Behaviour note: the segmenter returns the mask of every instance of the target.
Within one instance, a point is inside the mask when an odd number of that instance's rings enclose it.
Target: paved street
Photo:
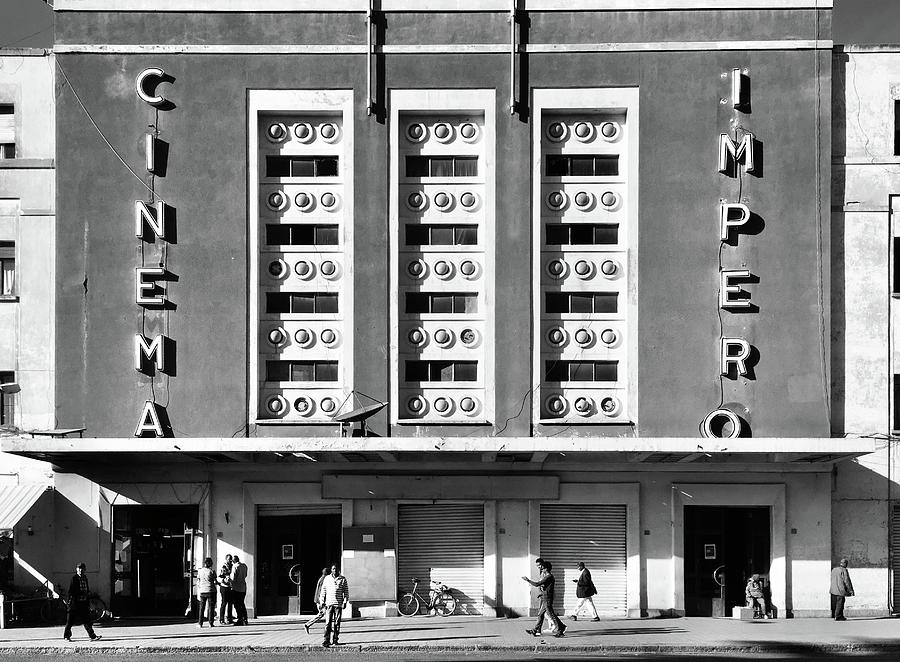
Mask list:
[[[495,619],[475,617],[424,617],[345,621],[339,650],[326,653],[360,654],[367,659],[384,652],[393,660],[400,654],[411,655],[408,659],[420,659],[424,653],[455,659],[464,654],[469,659],[518,659],[535,659],[532,654],[577,656],[581,654],[628,655],[628,659],[663,652],[674,654],[751,655],[768,654],[798,659],[828,655],[892,654],[892,659],[900,658],[900,624],[893,619],[855,619],[839,624],[827,619],[802,619],[744,622],[729,619],[689,618],[571,622],[566,638],[532,638],[523,631],[534,623],[531,619]],[[287,617],[254,618],[248,627],[223,627],[198,629],[194,623],[182,622],[115,621],[97,628],[103,639],[95,643],[88,642],[82,628],[75,629],[72,643],[62,641],[62,628],[14,628],[0,631],[0,655],[13,655],[20,660],[27,651],[54,653],[104,651],[109,654],[164,653],[227,653],[231,656],[263,652],[268,660],[279,654],[321,654],[321,624],[307,636],[299,619]]]
[[[643,662],[662,660],[666,662],[697,662],[698,656],[671,656],[666,654],[646,655],[627,655],[595,653],[547,652],[508,651],[500,654],[453,652],[440,652],[430,653],[427,658],[431,662],[495,662],[530,661],[577,662],[600,659],[612,661]],[[263,651],[256,653],[243,653],[233,656],[239,662],[288,662],[333,659],[337,654],[342,661],[407,662],[418,662],[424,659],[421,652],[402,653],[394,652],[375,653],[371,652],[345,651],[338,653],[319,651],[276,653]],[[803,660],[813,660],[820,662],[884,662],[897,660],[896,653],[882,654],[858,654],[791,656],[783,656],[760,654],[699,656],[700,662],[740,662],[746,660],[773,662],[799,662]],[[157,653],[149,652],[140,659],[160,659],[173,660],[177,658],[178,662],[209,662],[218,658],[215,653]],[[0,659],[21,662],[53,662],[72,659],[69,653],[33,654],[0,655]],[[80,660],[119,662],[133,657],[132,653],[112,652],[89,652],[79,656]]]

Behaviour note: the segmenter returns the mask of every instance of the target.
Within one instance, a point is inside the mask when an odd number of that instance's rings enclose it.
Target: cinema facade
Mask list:
[[[353,615],[389,615],[414,576],[448,583],[460,598],[460,613],[507,616],[532,610],[526,576],[538,555],[553,561],[558,576],[571,580],[578,560],[591,567],[605,616],[730,614],[750,572],[766,574],[779,615],[827,615],[827,573],[855,533],[832,519],[832,491],[844,465],[875,448],[872,440],[842,437],[832,385],[830,216],[831,2],[804,0],[497,1],[363,1],[57,0],[56,406],[58,428],[85,428],[84,437],[5,440],[3,449],[51,461],[57,466],[55,520],[39,570],[59,582],[77,560],[87,560],[92,581],[118,615],[183,613],[198,558],[238,553],[249,565],[248,607],[255,616],[311,611],[314,581],[322,566],[338,559],[351,581]],[[859,576],[856,607],[885,610],[883,572]],[[566,580],[560,606],[574,606],[574,584]],[[299,565],[299,590],[288,574]]]

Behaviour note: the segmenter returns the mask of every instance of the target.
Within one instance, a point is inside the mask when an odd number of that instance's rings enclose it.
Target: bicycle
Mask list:
[[[41,606],[40,615],[43,622],[58,624],[66,621],[69,607],[68,602],[61,594],[53,592],[49,587],[45,587],[46,595],[46,602]],[[108,616],[107,605],[97,594],[91,593],[89,599],[88,612],[91,623],[96,623]]]
[[[398,612],[404,616],[413,616],[418,614],[424,603],[428,612],[432,610],[442,616],[449,616],[455,612],[457,605],[457,601],[452,595],[449,587],[433,580],[430,582],[438,588],[429,588],[429,597],[427,601],[416,591],[420,581],[416,578],[412,578],[413,587],[411,592],[403,594],[398,602]]]

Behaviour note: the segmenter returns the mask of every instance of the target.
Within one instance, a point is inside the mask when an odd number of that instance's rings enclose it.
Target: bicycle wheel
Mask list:
[[[456,599],[448,592],[442,592],[436,596],[434,602],[434,608],[437,613],[442,616],[447,616],[451,615],[455,612],[457,605]]]
[[[90,619],[92,623],[96,622],[102,619],[106,612],[106,604],[100,597],[91,597],[89,601],[89,611]]]
[[[60,619],[59,614],[60,610],[58,607],[58,602],[55,600],[48,600],[42,604],[40,610],[40,617],[43,622],[56,624]]]
[[[418,598],[414,594],[408,593],[402,596],[398,602],[398,610],[401,615],[406,616],[414,616],[419,612],[420,606]]]

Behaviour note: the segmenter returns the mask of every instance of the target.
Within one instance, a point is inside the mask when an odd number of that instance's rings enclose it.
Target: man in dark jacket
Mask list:
[[[566,627],[560,620],[555,611],[553,606],[555,579],[551,572],[552,564],[539,557],[536,561],[540,575],[538,581],[533,581],[523,575],[523,580],[539,589],[540,606],[535,627],[531,629],[526,629],[527,634],[538,637],[540,636],[545,614],[557,630],[555,637],[563,637]]]
[[[831,576],[831,585],[830,589],[831,597],[831,606],[832,618],[837,621],[845,621],[844,611],[844,606],[846,597],[855,595],[847,568],[848,562],[846,558],[840,560],[839,566],[832,569]]]
[[[68,610],[66,623],[63,636],[66,641],[71,641],[72,627],[77,619],[81,621],[91,641],[99,640],[102,636],[96,635],[92,627],[89,606],[90,591],[86,573],[86,567],[85,563],[79,563],[76,567],[75,575],[71,578],[67,602]]]

